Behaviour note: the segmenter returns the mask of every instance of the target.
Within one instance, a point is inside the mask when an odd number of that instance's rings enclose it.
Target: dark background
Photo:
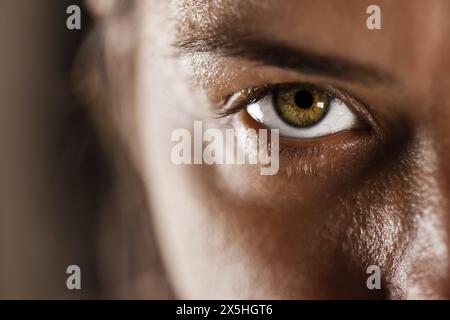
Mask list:
[[[72,72],[77,51],[92,26],[92,22],[81,1],[51,0],[0,0],[0,106],[1,167],[0,212],[0,298],[94,298],[99,296],[99,284],[97,270],[97,248],[94,240],[97,230],[98,182],[105,169],[97,143],[98,139],[88,116],[88,110],[73,93]],[[82,31],[69,31],[66,27],[66,8],[73,3],[82,7]],[[82,291],[69,291],[66,287],[66,267],[72,264],[80,265],[82,272]]]

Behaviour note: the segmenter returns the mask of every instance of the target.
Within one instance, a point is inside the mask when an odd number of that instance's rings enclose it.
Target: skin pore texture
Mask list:
[[[450,102],[448,95],[450,81],[449,0],[422,0],[376,1],[382,11],[382,30],[366,29],[367,7],[373,2],[360,0],[306,1],[173,0],[169,1],[139,1],[137,123],[140,168],[147,187],[159,245],[176,295],[181,298],[292,299],[362,298],[379,299],[450,298],[449,260],[450,128]],[[171,132],[179,127],[193,131],[193,120],[202,120],[205,126],[221,129],[260,126],[243,111],[217,120],[214,113],[229,96],[246,88],[287,83],[308,83],[317,86],[337,88],[353,112],[367,124],[366,128],[310,139],[280,138],[280,171],[274,176],[261,176],[257,165],[174,165],[171,160]],[[366,268],[378,264],[382,275],[382,290],[368,290]]]

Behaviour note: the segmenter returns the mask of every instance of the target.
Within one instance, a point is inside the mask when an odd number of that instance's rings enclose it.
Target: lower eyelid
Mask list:
[[[332,141],[327,141],[327,143],[322,143],[310,141],[307,143],[300,144],[295,141],[280,140],[280,170],[284,171],[287,175],[292,175],[296,174],[321,177],[340,176],[353,174],[366,168],[376,151],[375,142],[367,131],[360,131],[356,130],[337,133],[332,137]]]
[[[364,129],[358,130],[342,131],[332,135],[308,139],[303,139],[280,137],[280,174],[291,176],[299,175],[304,176],[327,177],[345,174],[350,174],[365,167],[369,160],[376,151],[375,145],[376,145],[375,139],[370,130]],[[239,122],[238,126],[257,130],[265,127],[256,121],[245,112],[234,115],[235,121]]]
[[[320,170],[323,166],[324,157],[323,153],[323,146],[317,145],[310,145],[298,147],[294,147],[281,144],[280,147],[280,160],[286,164],[281,166],[281,170],[288,176],[300,175],[315,176],[320,176],[324,173]]]

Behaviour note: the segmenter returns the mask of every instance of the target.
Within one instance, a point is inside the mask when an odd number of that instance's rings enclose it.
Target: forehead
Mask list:
[[[177,17],[180,35],[188,33],[194,34],[199,37],[204,37],[217,30],[216,35],[227,30],[239,31],[239,33],[256,34],[282,42],[291,43],[297,43],[303,46],[313,46],[319,49],[328,49],[338,43],[343,47],[370,35],[366,26],[367,16],[366,12],[367,6],[364,1],[352,0],[317,0],[313,1],[307,0],[280,0],[276,1],[266,0],[257,1],[251,0],[247,1],[227,0],[210,1],[198,0],[182,0],[178,2]],[[372,38],[378,37],[376,34],[372,34]],[[334,52],[340,48],[332,48]]]
[[[277,30],[289,27],[292,32],[307,26],[309,30],[326,29],[336,31],[348,32],[350,28],[366,26],[367,8],[374,4],[379,6],[383,12],[388,15],[390,24],[397,27],[421,23],[436,24],[436,21],[430,21],[429,18],[436,18],[442,15],[443,10],[450,8],[450,4],[445,0],[424,1],[420,0],[380,0],[376,1],[362,0],[248,0],[217,0],[213,1],[197,0],[173,0],[177,9],[177,13],[184,22],[189,22],[191,27],[203,28],[212,27],[218,24],[232,24],[237,23],[246,24],[251,23],[246,27],[258,26]]]

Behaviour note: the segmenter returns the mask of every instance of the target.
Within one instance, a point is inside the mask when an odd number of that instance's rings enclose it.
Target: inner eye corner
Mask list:
[[[379,125],[376,120],[366,106],[366,103],[362,102],[360,99],[344,90],[336,88],[333,88],[331,92],[340,103],[345,104],[355,115],[364,129],[371,130],[378,132]]]

